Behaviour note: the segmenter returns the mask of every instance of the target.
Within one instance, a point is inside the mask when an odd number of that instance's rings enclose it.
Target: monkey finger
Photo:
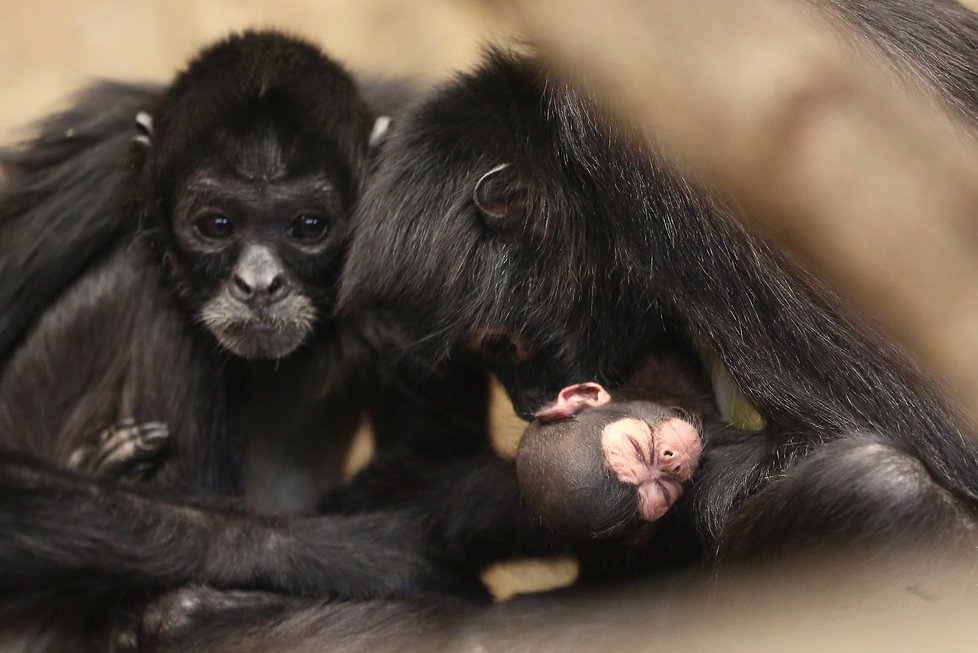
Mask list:
[[[141,464],[151,461],[157,457],[169,438],[168,428],[162,422],[148,422],[116,429],[112,438],[96,452],[96,456],[91,462],[90,471],[99,476],[118,476],[125,475]]]

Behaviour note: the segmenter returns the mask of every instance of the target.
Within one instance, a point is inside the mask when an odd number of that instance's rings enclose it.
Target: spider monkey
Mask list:
[[[482,373],[426,371],[424,377],[399,380],[380,366],[384,325],[332,319],[331,314],[355,206],[387,120],[377,121],[350,75],[313,45],[274,32],[245,32],[205,48],[167,88],[112,84],[95,87],[70,111],[49,121],[37,140],[6,157],[8,174],[0,203],[0,231],[11,256],[2,264],[11,274],[0,295],[11,307],[0,324],[0,445],[0,595],[3,609],[43,610],[92,595],[108,599],[195,582],[322,596],[375,596],[442,587],[446,581],[423,551],[425,534],[413,519],[398,512],[319,518],[252,513],[231,500],[245,492],[243,457],[247,440],[301,437],[345,444],[364,411],[372,414],[380,448],[418,445],[442,429],[469,430],[480,444],[485,438],[486,379]],[[450,411],[412,388],[419,382],[443,396],[460,398]],[[400,88],[368,92],[378,102],[403,102]],[[112,478],[135,470],[149,481],[129,487]],[[323,469],[323,448],[295,456]],[[307,511],[320,489],[300,486],[308,501]]]

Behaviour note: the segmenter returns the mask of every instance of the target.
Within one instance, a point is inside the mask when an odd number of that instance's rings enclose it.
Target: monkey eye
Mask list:
[[[305,213],[298,216],[291,224],[289,230],[293,238],[305,243],[312,243],[321,239],[326,233],[328,229],[328,224],[324,217],[311,213]]]
[[[220,240],[228,238],[233,234],[235,229],[232,221],[228,216],[218,213],[209,213],[195,219],[194,224],[196,231],[205,238],[216,240]]]

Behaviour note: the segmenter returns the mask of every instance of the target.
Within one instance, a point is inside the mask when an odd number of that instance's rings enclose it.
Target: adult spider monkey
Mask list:
[[[459,347],[476,348],[504,383],[519,413],[528,419],[563,388],[591,380],[617,389],[667,342],[711,364],[703,373],[726,371],[760,413],[766,427],[756,435],[710,451],[688,498],[705,557],[754,556],[832,541],[892,546],[954,534],[972,537],[978,500],[978,450],[969,430],[926,379],[901,355],[845,310],[836,298],[760,237],[746,230],[732,211],[602,117],[587,92],[560,81],[535,59],[496,52],[476,71],[444,85],[400,121],[357,213],[356,235],[343,276],[341,306],[387,312],[430,348],[417,352],[430,360]],[[818,13],[856,34],[863,55],[882,59],[972,125],[978,117],[978,68],[978,16],[953,1],[830,0],[810,3]],[[458,502],[507,494],[487,481]]]

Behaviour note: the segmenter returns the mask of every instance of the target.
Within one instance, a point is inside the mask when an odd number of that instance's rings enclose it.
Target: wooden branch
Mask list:
[[[585,77],[631,118],[650,128],[657,143],[747,209],[750,217],[812,264],[823,277],[877,319],[978,415],[978,166],[976,142],[953,122],[934,99],[915,96],[864,52],[860,57],[844,45],[837,27],[821,22],[797,5],[778,0],[565,0],[550,2],[540,0],[516,5],[533,39],[566,70]]]

